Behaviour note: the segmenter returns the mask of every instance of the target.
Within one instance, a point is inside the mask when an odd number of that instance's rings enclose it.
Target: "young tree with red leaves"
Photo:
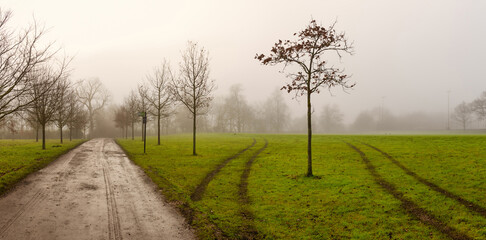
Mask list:
[[[308,148],[308,167],[307,176],[313,176],[312,169],[312,159],[311,142],[312,138],[311,109],[311,94],[320,92],[321,88],[331,88],[336,86],[340,86],[344,89],[352,88],[356,84],[348,84],[349,78],[342,70],[333,66],[329,67],[329,63],[324,60],[324,54],[328,52],[335,52],[341,59],[342,53],[353,54],[353,48],[346,38],[344,33],[337,33],[334,28],[335,23],[326,29],[317,23],[313,19],[305,29],[298,33],[293,34],[298,38],[295,40],[280,40],[272,47],[270,55],[258,54],[254,57],[264,65],[276,65],[282,63],[284,64],[284,68],[290,65],[297,65],[303,70],[296,73],[290,73],[286,76],[291,78],[291,82],[281,88],[290,92],[295,92],[296,96],[307,96]]]

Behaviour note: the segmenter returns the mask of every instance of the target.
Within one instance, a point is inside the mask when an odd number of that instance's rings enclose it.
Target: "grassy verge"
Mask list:
[[[16,183],[25,177],[29,174],[42,168],[66,152],[82,143],[82,140],[67,141],[63,144],[59,144],[59,140],[47,140],[46,145],[46,150],[41,150],[41,143],[33,140],[0,140],[0,195],[4,193],[12,187]]]
[[[362,143],[367,143],[381,149],[418,175],[482,207],[486,207],[486,149],[480,147],[486,144],[486,136],[313,136],[313,165],[315,177],[305,177],[306,165],[306,135],[258,135],[202,134],[198,139],[198,157],[191,156],[191,135],[166,136],[161,146],[155,146],[155,139],[148,139],[148,154],[143,155],[143,146],[140,140],[118,140],[133,161],[140,165],[159,186],[170,201],[174,202],[186,213],[201,239],[213,239],[217,238],[240,239],[250,236],[255,238],[276,239],[443,239],[448,237],[426,222],[420,220],[403,207],[403,201],[384,190],[382,185],[377,183],[359,154],[343,142],[349,142],[361,149],[382,179],[396,186],[396,191],[422,209],[434,215],[442,223],[474,239],[486,239],[486,218],[468,209],[459,203],[431,189],[395,165],[381,153]],[[256,139],[255,145],[227,163],[209,183],[202,198],[193,202],[190,197],[197,185],[224,160],[250,145]],[[242,202],[239,187],[246,163],[264,146],[264,139],[268,140],[268,146],[254,160],[248,179],[248,204]]]
[[[405,197],[415,202],[421,207],[427,210],[434,215],[441,221],[463,233],[475,239],[486,239],[486,216],[484,211],[486,205],[486,151],[482,147],[486,142],[486,138],[481,136],[431,136],[410,138],[404,137],[388,137],[380,139],[375,138],[361,139],[362,141],[373,145],[392,156],[412,172],[437,186],[478,206],[483,209],[483,213],[473,211],[455,199],[439,192],[420,182],[415,178],[398,167],[380,153],[362,145],[358,145],[364,151],[377,167],[377,171],[388,181],[396,184],[397,190],[403,193]]]
[[[198,231],[199,237],[209,239],[214,236],[218,236],[222,238],[229,235],[222,228],[214,218],[218,216],[213,212],[211,207],[205,204],[207,192],[201,201],[193,202],[190,198],[195,188],[204,178],[209,173],[213,170],[226,159],[252,144],[253,140],[251,136],[245,135],[202,134],[198,136],[197,149],[198,156],[192,156],[192,137],[189,135],[179,135],[164,137],[160,146],[156,144],[156,138],[147,138],[147,154],[143,154],[143,142],[138,139],[134,140],[118,139],[117,141],[128,154],[129,157],[137,164],[142,167],[145,171],[160,188],[167,199],[177,205],[180,210],[184,213],[190,222]],[[212,182],[208,185],[208,189],[212,189]]]

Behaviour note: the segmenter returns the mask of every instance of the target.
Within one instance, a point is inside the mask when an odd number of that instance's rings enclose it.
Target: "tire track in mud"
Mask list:
[[[20,218],[23,214],[23,213],[32,208],[33,208],[40,202],[47,197],[44,193],[43,189],[39,189],[28,202],[24,204],[14,215],[14,216],[9,219],[1,228],[0,226],[0,238],[3,238],[7,236],[9,228],[16,222],[16,220]]]
[[[249,202],[250,202],[248,194],[248,180],[249,174],[251,170],[251,167],[254,161],[261,152],[266,149],[268,145],[268,141],[264,138],[265,145],[256,152],[250,158],[246,163],[245,168],[241,176],[239,187],[239,197],[241,207],[240,214],[243,219],[243,226],[241,226],[241,234],[243,239],[255,239],[258,232],[255,227],[253,223],[254,219],[254,215],[249,208]]]
[[[108,231],[110,240],[122,240],[122,235],[120,221],[118,214],[118,210],[115,195],[113,189],[109,172],[109,169],[106,156],[104,152],[105,144],[106,144],[105,139],[101,139],[101,149],[100,153],[102,156],[102,169],[104,178],[105,188],[105,194],[107,203],[108,223]]]
[[[392,162],[394,164],[403,170],[406,174],[415,178],[416,180],[429,187],[433,190],[447,197],[455,200],[470,210],[479,214],[484,217],[486,217],[486,208],[485,208],[463,198],[423,178],[412,171],[406,167],[387,153],[376,147],[366,143],[362,143],[365,145],[379,152]]]
[[[109,239],[122,239],[120,223],[119,217],[118,216],[116,200],[114,195],[110,178],[108,173],[104,166],[103,167],[103,172],[105,184],[106,194],[107,205],[108,217]]]
[[[240,151],[236,154],[226,159],[221,163],[212,171],[208,173],[205,177],[195,189],[190,198],[191,198],[192,201],[197,201],[201,200],[204,193],[210,181],[219,173],[222,168],[226,166],[229,162],[237,157],[252,147],[256,144],[256,140],[254,139],[253,138],[253,143],[244,149]]]
[[[347,142],[344,142],[351,148],[357,152],[361,157],[366,166],[366,168],[374,178],[375,182],[379,185],[390,194],[394,197],[401,202],[401,207],[407,211],[411,215],[415,217],[423,223],[431,226],[440,232],[448,236],[449,238],[457,240],[462,240],[471,239],[470,237],[458,231],[454,228],[449,226],[445,223],[440,220],[435,216],[431,213],[424,209],[420,207],[414,202],[405,197],[402,193],[398,191],[395,185],[391,183],[386,181],[382,176],[378,174],[374,165],[370,161],[364,153],[357,147]]]

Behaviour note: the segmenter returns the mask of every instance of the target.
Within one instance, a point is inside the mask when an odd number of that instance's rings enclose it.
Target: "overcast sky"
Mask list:
[[[2,10],[11,9],[14,14],[10,27],[21,27],[32,21],[33,16],[50,29],[47,38],[62,46],[67,54],[75,57],[71,65],[73,80],[98,77],[111,92],[114,102],[120,102],[133,89],[166,57],[175,68],[180,60],[180,51],[184,49],[188,40],[195,41],[209,50],[211,61],[211,78],[215,79],[218,86],[215,96],[224,95],[232,84],[241,83],[249,103],[263,102],[274,89],[283,86],[288,79],[280,73],[281,67],[262,66],[254,59],[255,53],[267,53],[278,39],[291,39],[293,33],[302,30],[312,17],[327,27],[337,19],[336,30],[345,31],[349,40],[354,41],[355,52],[353,56],[345,55],[339,63],[358,85],[346,94],[339,88],[332,90],[333,96],[326,90],[313,98],[317,115],[326,103],[338,104],[345,114],[346,123],[352,121],[360,110],[378,107],[384,98],[384,106],[397,114],[416,111],[447,112],[447,90],[451,91],[451,108],[462,101],[470,101],[486,90],[486,79],[484,75],[486,51],[486,1],[475,0],[399,1],[342,1],[282,1],[203,1],[89,0],[77,1],[55,0],[0,0]],[[305,115],[305,99],[300,99],[300,104],[292,100],[293,94],[284,93],[296,116]]]

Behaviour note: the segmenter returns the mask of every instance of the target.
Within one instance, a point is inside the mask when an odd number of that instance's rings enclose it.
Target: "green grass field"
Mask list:
[[[59,144],[59,140],[46,140],[46,150],[41,150],[41,142],[36,142],[33,140],[0,140],[0,195],[7,191],[9,189],[16,183],[32,172],[39,170],[64,153],[82,143],[82,140],[65,141],[64,144]]]
[[[313,165],[315,177],[306,177],[306,135],[200,134],[198,138],[198,156],[192,156],[192,139],[190,135],[163,136],[162,146],[157,146],[155,138],[148,138],[147,155],[143,155],[143,142],[139,140],[117,140],[133,161],[142,167],[160,188],[166,197],[181,209],[202,239],[226,238],[233,239],[249,238],[278,239],[486,239],[486,136],[331,136],[315,135],[313,139]],[[246,169],[248,177],[242,176]],[[239,152],[238,156],[230,158]]]

